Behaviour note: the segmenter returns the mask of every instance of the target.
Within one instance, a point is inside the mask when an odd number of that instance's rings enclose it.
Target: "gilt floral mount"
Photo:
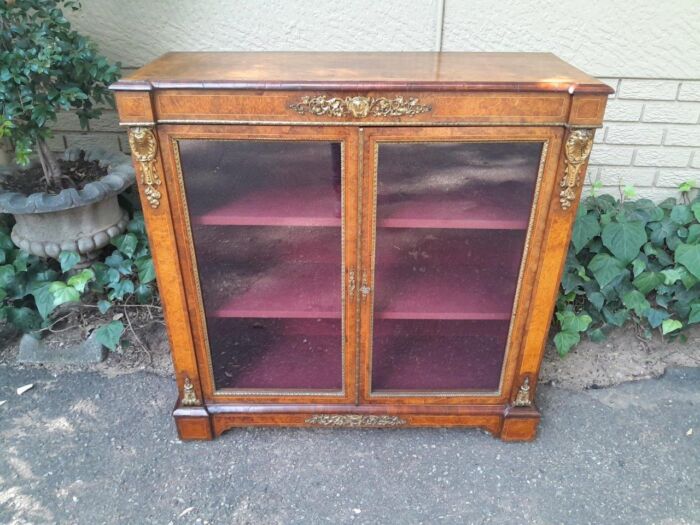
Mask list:
[[[406,98],[398,96],[392,98],[382,97],[372,97],[358,96],[341,98],[337,97],[328,97],[324,95],[302,97],[300,101],[289,105],[291,109],[302,115],[309,114],[319,116],[344,117],[349,116],[357,118],[363,118],[368,116],[377,117],[400,116],[411,116],[432,111],[431,106],[420,104],[418,98]]]

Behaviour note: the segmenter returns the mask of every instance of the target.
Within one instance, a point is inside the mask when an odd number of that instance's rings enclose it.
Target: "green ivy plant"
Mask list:
[[[94,262],[88,268],[76,269],[81,257],[75,252],[62,252],[58,261],[40,258],[22,251],[12,243],[7,216],[0,224],[0,320],[6,322],[25,333],[37,332],[52,326],[57,320],[55,314],[59,306],[73,303],[78,307],[94,307],[104,314],[113,309],[125,308],[132,305],[150,305],[157,300],[155,285],[155,272],[146,235],[142,212],[136,212],[125,233],[112,240],[114,251],[101,262]],[[121,319],[114,319],[96,329],[96,338],[109,349],[114,350],[123,342],[125,327]]]
[[[668,199],[658,204],[646,199],[626,200],[627,190],[620,200],[608,195],[591,195],[582,201],[578,211],[567,258],[555,315],[555,346],[561,355],[568,353],[584,332],[593,342],[602,340],[609,329],[632,321],[645,337],[650,338],[654,329],[665,335],[678,336],[683,328],[700,321],[700,199],[690,200],[687,193],[696,187],[692,182],[682,188],[682,200]]]
[[[0,0],[0,139],[7,137],[14,146],[17,163],[26,166],[35,147],[39,156],[47,183],[51,187],[56,187],[61,177],[60,167],[45,142],[51,135],[49,125],[56,120],[57,112],[62,110],[75,111],[83,128],[87,126],[88,121],[100,115],[100,104],[113,104],[108,86],[119,77],[119,66],[110,64],[98,51],[92,42],[72,29],[61,8],[76,10],[80,8],[80,2],[73,0]]]

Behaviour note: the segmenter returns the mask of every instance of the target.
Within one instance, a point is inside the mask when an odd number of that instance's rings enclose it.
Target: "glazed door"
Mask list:
[[[345,308],[346,268],[354,268],[357,255],[357,190],[356,181],[357,131],[348,128],[209,126],[164,126],[160,131],[161,143],[170,145],[170,175],[178,180],[167,187],[180,188],[175,203],[179,238],[188,240],[180,248],[180,257],[191,264],[183,269],[204,394],[208,401],[281,402],[343,402],[355,398],[356,337],[355,308]]]
[[[365,130],[365,165],[362,277],[365,286],[361,312],[362,398],[371,403],[393,402],[444,403],[482,402],[487,403],[503,402],[509,394],[509,380],[515,367],[527,306],[518,304],[518,290],[522,288],[527,247],[540,242],[532,237],[534,204],[540,190],[549,141],[560,132],[546,128],[388,128]],[[551,179],[546,184],[551,193]]]

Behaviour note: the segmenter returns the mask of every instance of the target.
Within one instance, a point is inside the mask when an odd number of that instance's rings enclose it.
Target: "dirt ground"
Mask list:
[[[594,343],[584,339],[570,354],[562,359],[556,352],[552,344],[548,344],[540,376],[540,382],[566,389],[581,390],[607,387],[626,382],[662,376],[667,367],[700,367],[700,327],[686,331],[686,342],[665,340],[660,336],[655,336],[651,342],[639,339],[631,328],[613,331],[603,343]],[[46,365],[46,369],[54,373],[66,371],[94,370],[111,377],[143,370],[161,376],[171,376],[173,372],[166,332],[162,319],[154,316],[151,320],[141,318],[129,336],[132,344],[119,352],[110,352],[108,357],[103,363],[88,366]],[[52,334],[47,338],[50,345],[60,351],[61,345],[79,342],[86,337],[86,326],[90,329],[90,319],[77,327]],[[7,343],[0,348],[0,363],[14,364],[19,346],[19,337],[4,335]]]

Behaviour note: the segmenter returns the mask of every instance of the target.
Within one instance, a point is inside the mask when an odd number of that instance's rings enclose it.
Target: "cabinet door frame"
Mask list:
[[[191,125],[159,125],[157,129],[164,165],[165,185],[168,191],[179,260],[186,298],[193,344],[199,370],[199,381],[205,404],[340,404],[354,403],[357,396],[356,383],[358,328],[356,294],[350,295],[350,270],[356,268],[359,249],[357,159],[359,150],[357,129],[348,127],[310,126]],[[341,224],[342,260],[343,269],[341,286],[342,320],[341,350],[343,354],[343,387],[342,391],[275,389],[215,389],[207,329],[182,171],[180,163],[178,140],[205,140],[331,142],[341,142],[342,197],[343,219]],[[174,347],[173,354],[178,353],[178,348]]]
[[[559,200],[555,189],[564,128],[539,126],[501,126],[497,127],[428,127],[424,128],[406,127],[365,128],[363,136],[363,179],[362,183],[361,270],[370,291],[360,305],[359,380],[360,403],[367,404],[473,405],[478,404],[506,404],[511,400],[513,388],[522,356],[524,336],[527,329],[534,297],[533,291],[537,288],[539,280],[552,279],[559,276],[538,275],[548,215],[552,206]],[[499,388],[494,391],[390,391],[378,393],[371,390],[374,297],[375,289],[375,276],[378,148],[380,143],[426,143],[430,142],[540,142],[544,144],[539,166],[511,318]],[[528,338],[544,341],[547,331],[540,328],[540,334],[528,334]]]

